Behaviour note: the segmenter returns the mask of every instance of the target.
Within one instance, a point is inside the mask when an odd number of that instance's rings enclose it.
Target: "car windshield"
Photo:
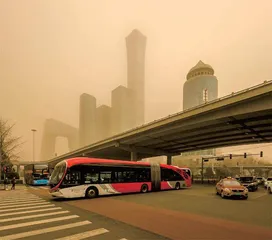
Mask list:
[[[50,180],[50,184],[51,184],[55,185],[59,183],[59,182],[62,178],[65,172],[66,167],[66,163],[64,162],[60,162],[62,163],[57,164],[54,169],[51,176]]]
[[[272,181],[272,177],[268,177],[270,178],[267,178],[267,181]]]
[[[241,176],[240,181],[245,182],[252,182],[253,181],[253,177],[242,177]]]
[[[222,183],[226,186],[241,186],[241,184],[237,181],[231,180],[227,180]]]

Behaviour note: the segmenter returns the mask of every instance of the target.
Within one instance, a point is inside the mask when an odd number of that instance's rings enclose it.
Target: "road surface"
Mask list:
[[[167,191],[144,194],[136,194],[117,196],[105,197],[89,200],[84,199],[74,200],[52,200],[48,193],[47,187],[37,188],[24,188],[15,192],[20,192],[22,198],[39,198],[40,205],[36,205],[33,201],[31,206],[33,210],[45,210],[44,205],[40,203],[46,203],[50,208],[58,207],[59,209],[47,211],[30,213],[34,215],[65,211],[70,212],[28,219],[18,220],[14,220],[4,223],[4,226],[9,226],[16,223],[27,223],[30,221],[35,222],[46,219],[61,219],[53,222],[35,223],[35,225],[7,230],[1,230],[2,224],[0,221],[0,239],[15,239],[13,238],[3,238],[5,236],[31,230],[31,233],[36,234],[43,229],[47,229],[53,226],[63,226],[70,224],[83,223],[78,227],[68,227],[64,230],[56,230],[52,232],[40,235],[39,239],[57,239],[66,236],[75,235],[76,239],[80,239],[78,234],[86,232],[89,234],[100,234],[83,239],[106,239],[117,240],[122,239],[132,240],[147,239],[205,240],[234,240],[238,239],[257,240],[272,240],[272,211],[271,207],[272,195],[268,195],[261,187],[257,192],[249,193],[249,200],[233,200],[223,199],[215,195],[214,187],[194,185],[192,189],[181,190],[177,191]],[[6,199],[14,193],[8,192],[0,192],[0,199]],[[37,235],[33,235],[25,239],[37,239]],[[69,218],[63,220],[59,217],[67,217]],[[8,218],[0,216],[0,220]],[[14,194],[17,200],[20,196]],[[9,212],[13,212],[8,209],[3,208]],[[1,198],[1,194],[7,197]],[[22,210],[16,210],[17,213]]]

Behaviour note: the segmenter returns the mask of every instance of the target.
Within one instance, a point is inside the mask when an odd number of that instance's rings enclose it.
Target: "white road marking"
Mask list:
[[[16,196],[12,197],[4,198],[0,199],[0,201],[14,201],[18,200],[33,199],[40,199],[40,197],[36,196]]]
[[[0,206],[4,206],[8,204],[9,206],[19,204],[31,203],[35,204],[37,202],[43,202],[47,200],[42,199],[38,199],[36,200],[27,200],[29,201],[25,200],[18,201],[8,202],[2,202],[1,200],[0,205]]]
[[[18,195],[13,195],[15,196],[2,197],[0,200],[15,200],[26,199],[39,198],[38,196],[30,195],[20,195],[22,196]]]
[[[56,218],[48,219],[36,221],[28,222],[23,223],[4,226],[0,227],[0,231],[2,231],[16,228],[16,229],[21,227],[25,227],[35,225],[47,223],[50,223],[60,221],[76,218],[80,217],[77,215],[71,215],[69,216],[62,217]]]
[[[0,210],[0,213],[5,212],[13,211],[24,210],[28,209],[41,208],[56,206],[53,204],[49,204],[48,202],[48,205],[37,206],[25,207],[13,209],[8,209]],[[2,214],[0,215],[1,217],[2,215]]]
[[[15,234],[8,235],[4,237],[1,237],[1,240],[13,240],[17,239],[24,238],[37,235],[48,233],[62,230],[67,229],[78,227],[85,225],[91,224],[91,222],[87,221],[81,221],[83,222],[78,222],[64,225],[53,227],[36,230],[28,232],[26,232]]]
[[[57,212],[54,212],[42,214],[31,215],[19,217],[9,218],[4,219],[0,219],[0,223],[3,222],[3,223],[13,221],[22,220],[32,218],[34,218],[48,216],[57,215],[67,213],[69,213],[69,211],[61,211]]]
[[[52,207],[54,208],[38,209],[29,211],[25,211],[17,212],[9,213],[1,214],[0,217],[7,216],[11,216],[15,215],[26,214],[39,212],[43,212],[57,210],[63,209],[60,207]]]
[[[252,199],[256,199],[269,195],[266,193],[255,197],[251,197],[251,196],[248,198]]]
[[[55,239],[56,240],[79,240],[84,239],[86,238],[95,236],[109,232],[108,230],[103,228],[98,228],[100,229],[97,229],[81,233],[72,235],[66,237]]]
[[[49,187],[41,187],[39,188],[49,190]]]
[[[125,238],[121,238],[123,239],[118,239],[121,240],[129,240]]]
[[[18,209],[18,207],[24,207],[22,206],[28,207],[26,206],[31,206],[36,205],[34,206],[49,204],[49,202],[45,202],[47,201],[43,202],[31,203],[26,203],[22,204],[22,203],[12,205],[12,204],[4,206],[0,206],[0,209],[14,208]]]
[[[32,198],[34,199],[30,198],[32,199],[26,199],[12,200],[5,200],[1,201],[0,199],[0,203],[14,203],[18,202],[18,203],[26,201],[32,201],[43,200],[40,198],[34,198],[36,199]]]

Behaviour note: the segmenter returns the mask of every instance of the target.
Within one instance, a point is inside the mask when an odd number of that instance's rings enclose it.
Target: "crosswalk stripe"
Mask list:
[[[13,197],[0,199],[0,201],[14,201],[27,200],[31,200],[42,199],[39,197],[23,197],[15,196]]]
[[[24,194],[22,195],[10,195],[5,197],[1,197],[0,200],[7,199],[13,199],[28,198],[40,198],[38,196],[30,194]]]
[[[39,202],[44,202],[47,200],[42,199],[38,199],[38,200],[22,201],[6,202],[2,203],[1,201],[0,206],[4,206],[8,205],[11,206],[15,205],[22,204],[30,203],[35,204]]]
[[[57,210],[63,209],[60,207],[52,207],[54,208],[39,209],[28,211],[15,212],[11,213],[5,213],[0,215],[0,217],[7,216],[11,216],[15,215],[26,214],[39,212],[43,212]]]
[[[54,212],[42,214],[31,215],[19,217],[10,218],[0,219],[0,224],[1,222],[3,223],[13,221],[22,220],[32,218],[42,217],[56,215],[67,213],[69,213],[69,211],[61,211],[57,212]]]
[[[37,206],[25,207],[13,209],[8,209],[0,210],[0,213],[4,212],[15,211],[28,209],[41,208],[42,208],[54,206],[56,205],[47,203],[48,205]],[[2,214],[0,215],[1,217],[2,215]]]
[[[81,233],[72,235],[66,237],[55,239],[56,240],[79,240],[84,239],[86,238],[95,236],[109,232],[108,230],[103,228],[98,228],[100,229],[97,229]]]
[[[5,206],[0,206],[0,210],[3,209],[11,208],[15,208],[17,209],[19,207],[27,206],[31,206],[36,205],[34,206],[41,205],[49,204],[49,203],[45,201],[45,202],[29,203],[23,203],[22,205],[22,203],[11,205],[10,204]]]
[[[1,236],[1,240],[13,240],[28,237],[43,234],[58,231],[66,229],[68,229],[85,225],[91,224],[91,222],[87,221],[82,221],[80,222],[79,222],[53,227],[41,229],[28,232],[19,233],[17,234],[13,234],[2,237]]]
[[[31,201],[40,200],[43,198],[25,198],[21,199],[16,199],[18,200],[14,199],[10,199],[0,200],[1,203],[11,203],[16,202]]]
[[[43,220],[28,222],[23,223],[4,226],[0,227],[0,231],[2,231],[17,228],[31,226],[40,224],[49,223],[60,221],[76,218],[80,217],[77,215],[71,215],[69,216],[68,216],[56,218],[47,219]]]

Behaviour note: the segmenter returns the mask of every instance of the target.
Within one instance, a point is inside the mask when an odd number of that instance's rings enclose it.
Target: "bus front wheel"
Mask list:
[[[180,189],[180,183],[178,181],[175,185],[175,189],[178,190]]]
[[[91,199],[92,198],[96,198],[98,196],[98,192],[97,188],[93,187],[91,187],[87,189],[86,192],[85,197]]]

